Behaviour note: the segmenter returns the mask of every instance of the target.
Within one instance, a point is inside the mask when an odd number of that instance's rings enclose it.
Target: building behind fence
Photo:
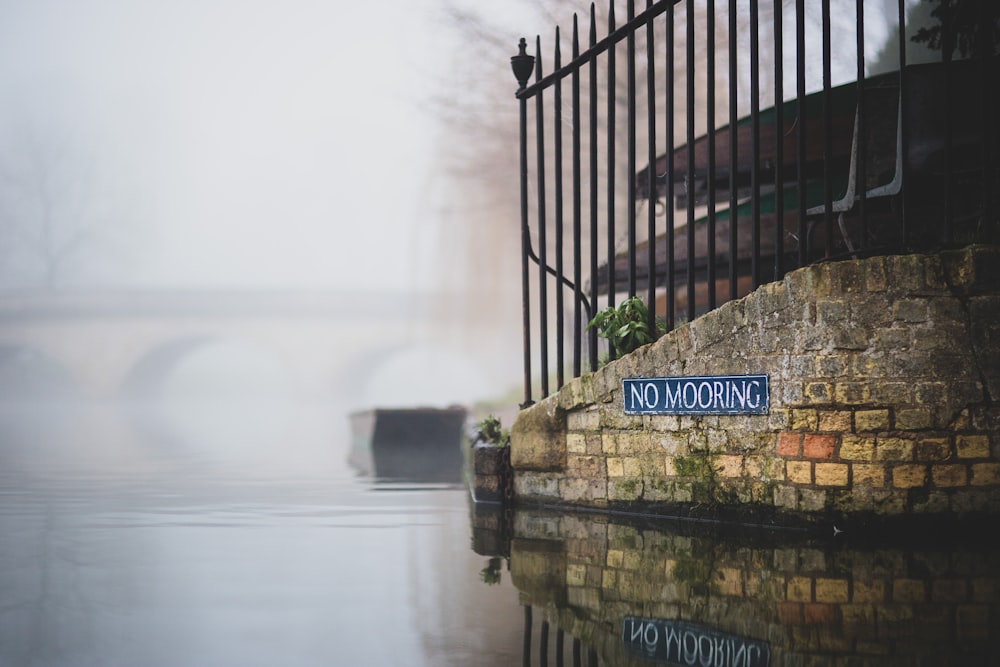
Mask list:
[[[556,31],[549,69],[540,37],[531,46],[523,39],[512,64],[519,88],[525,406],[533,402],[536,382],[541,396],[599,365],[597,331],[586,326],[598,311],[639,295],[648,306],[648,326],[655,331],[661,319],[668,331],[795,269],[820,261],[922,251],[1000,241],[1000,139],[998,106],[1000,10],[991,0],[959,0],[952,3],[860,0],[786,1],[663,0],[638,8],[629,0],[622,17],[611,2],[599,21],[595,4],[582,22],[575,15],[568,35]]]

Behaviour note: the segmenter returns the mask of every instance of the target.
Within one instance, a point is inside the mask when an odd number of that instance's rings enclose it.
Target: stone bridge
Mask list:
[[[10,387],[13,378],[41,373],[56,376],[77,395],[95,399],[116,398],[128,392],[155,391],[172,370],[197,351],[212,343],[238,343],[251,349],[285,369],[297,390],[345,396],[358,389],[358,377],[370,376],[395,355],[435,344],[430,298],[385,294],[361,295],[356,293],[286,292],[124,291],[83,293],[19,293],[0,296],[0,385],[6,384],[5,393],[16,393],[27,388]]]

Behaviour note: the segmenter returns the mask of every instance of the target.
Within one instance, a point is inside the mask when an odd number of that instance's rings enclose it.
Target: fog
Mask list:
[[[0,93],[5,101],[0,117],[8,191],[27,179],[44,180],[55,221],[63,227],[90,228],[109,243],[107,261],[71,263],[58,278],[64,284],[152,286],[339,287],[393,289],[434,286],[434,266],[443,258],[411,251],[420,238],[434,236],[435,212],[445,188],[436,178],[434,150],[441,134],[424,96],[441,83],[441,45],[447,47],[438,2],[357,3],[289,2],[128,2],[120,0],[64,1],[0,3]],[[31,284],[30,267],[7,266],[5,280]],[[8,193],[5,207],[39,205],[21,192]]]
[[[435,308],[438,330],[402,338],[371,372],[374,389],[357,402],[444,402],[502,392],[517,380],[510,360],[517,358],[518,322],[478,318],[490,330],[510,328],[508,350],[480,350],[477,332],[463,328],[469,317],[448,306],[463,291],[462,244],[455,241],[453,200],[458,189],[445,164],[448,144],[457,141],[442,119],[441,100],[454,92],[449,70],[461,55],[461,44],[447,8],[468,3],[429,0],[358,3],[241,1],[67,0],[0,0],[0,197],[0,290],[3,294],[116,292],[184,293],[283,292],[420,295],[422,308]],[[442,357],[451,357],[450,386],[442,391],[401,392],[399,378],[439,370]],[[517,1],[492,11],[500,23],[531,15]],[[516,276],[501,290],[517,298]]]

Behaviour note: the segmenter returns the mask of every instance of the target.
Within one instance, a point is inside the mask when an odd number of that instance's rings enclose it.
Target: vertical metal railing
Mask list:
[[[563,63],[563,34],[556,28],[551,72],[544,71],[541,36],[529,56],[525,40],[512,62],[519,85],[524,365],[524,405],[599,364],[597,331],[586,326],[600,308],[615,307],[624,298],[640,295],[648,305],[650,329],[672,328],[810,262],[881,253],[926,250],[974,241],[997,242],[998,138],[998,4],[993,0],[955,0],[941,5],[940,26],[908,25],[915,2],[898,0],[894,8],[864,0],[674,0],[646,1],[639,12],[633,0],[610,0],[603,12],[591,4],[586,49],[581,49],[580,20],[573,15],[570,62]],[[889,33],[899,41],[898,52],[873,44],[868,35]],[[927,43],[922,60],[909,53],[919,39]],[[898,61],[878,70],[873,54]],[[964,4],[961,23],[949,9]],[[940,88],[937,97],[926,97],[932,86]],[[871,33],[866,28],[880,21],[885,24]]]
[[[533,639],[535,624],[533,617],[533,607],[526,604],[523,608],[523,628],[522,661],[523,667],[532,667],[536,664],[540,667],[564,667],[566,658],[565,644],[568,639],[571,643],[570,662],[571,667],[599,667],[600,659],[596,650],[591,646],[585,646],[579,638],[567,635],[565,631],[557,626],[554,641],[550,634],[550,621],[543,615],[538,625],[537,664],[534,660]],[[550,648],[554,648],[554,655],[550,655]],[[586,660],[584,660],[584,650],[586,650]]]

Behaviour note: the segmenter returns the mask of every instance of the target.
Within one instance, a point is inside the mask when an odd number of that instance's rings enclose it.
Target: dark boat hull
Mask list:
[[[463,462],[462,449],[467,412],[463,407],[441,409],[429,408],[373,409],[350,414],[353,441],[349,461],[360,473],[380,479],[441,483],[460,482]]]

